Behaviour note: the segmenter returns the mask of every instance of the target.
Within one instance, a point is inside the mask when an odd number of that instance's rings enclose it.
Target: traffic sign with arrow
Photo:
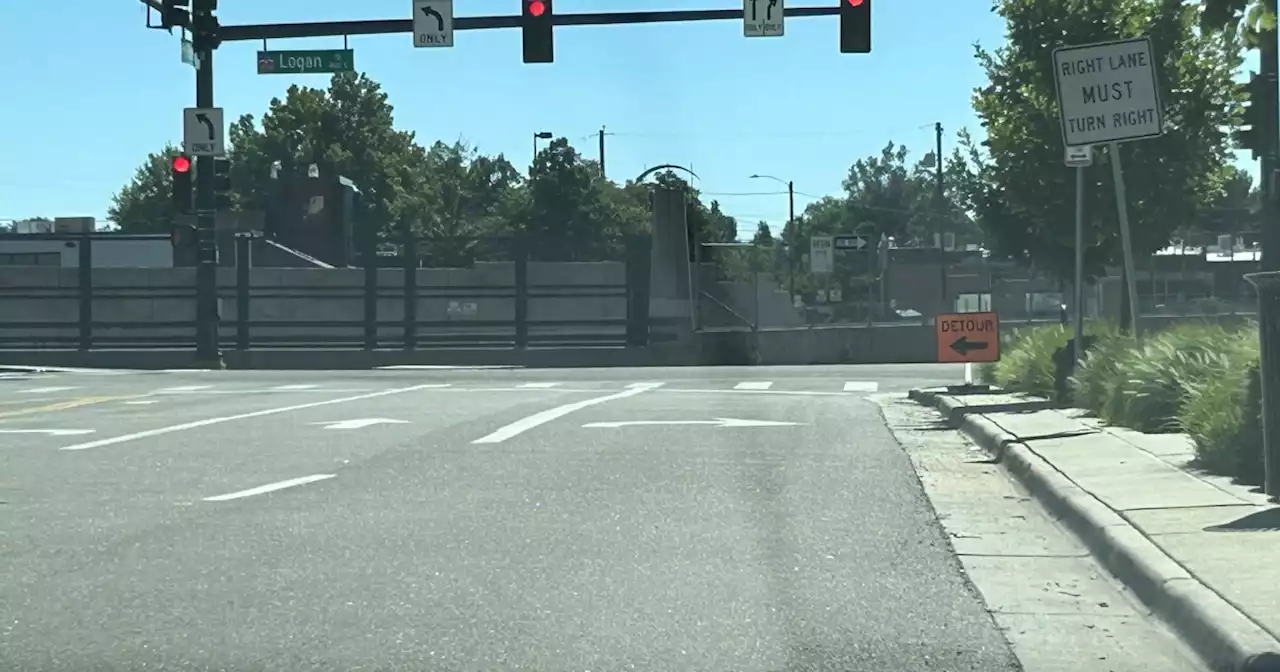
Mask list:
[[[415,47],[423,48],[438,47],[454,47],[453,39],[454,27],[453,0],[412,0],[412,22]]]
[[[935,317],[935,330],[937,346],[937,361],[961,363],[992,362],[1000,360],[1000,335],[998,314],[992,312],[943,314]]]
[[[184,113],[184,152],[194,156],[213,156],[220,157],[226,155],[223,108],[185,108]]]

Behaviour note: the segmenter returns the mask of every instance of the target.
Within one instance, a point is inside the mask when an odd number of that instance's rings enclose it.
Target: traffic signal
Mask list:
[[[871,0],[838,0],[840,4],[840,53],[869,53],[871,49]]]
[[[166,28],[170,28],[178,26],[190,26],[190,7],[192,0],[162,0],[161,9],[161,27]]]
[[[522,21],[523,63],[550,63],[554,61],[553,26],[553,18],[552,0],[522,0]]]
[[[193,163],[190,157],[184,154],[179,154],[174,157],[171,164],[172,186],[172,195],[174,210],[178,213],[184,214],[189,213],[193,210]]]
[[[1235,133],[1235,138],[1242,149],[1250,150],[1253,159],[1276,152],[1276,107],[1275,76],[1251,73],[1250,81],[1245,85],[1246,95],[1242,125]]]
[[[216,157],[214,161],[214,172],[213,189],[215,200],[215,209],[222,210],[228,210],[231,206],[231,192],[230,159],[223,157]]]

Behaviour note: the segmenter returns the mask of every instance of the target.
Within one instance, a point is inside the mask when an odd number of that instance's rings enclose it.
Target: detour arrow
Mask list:
[[[961,336],[951,343],[950,347],[958,353],[962,355],[968,355],[971,351],[986,350],[990,344],[985,341],[969,341],[966,336]]]

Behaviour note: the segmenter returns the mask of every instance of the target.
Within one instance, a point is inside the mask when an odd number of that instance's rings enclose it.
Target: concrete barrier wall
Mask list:
[[[363,334],[364,298],[364,269],[264,268],[250,270],[249,320],[304,324],[254,327],[252,334],[267,337],[305,336],[354,338]],[[150,339],[190,336],[191,326],[163,326],[167,322],[194,321],[195,268],[96,268],[91,271],[94,295],[92,306],[94,321],[139,323],[130,328],[95,327],[95,337],[143,336]],[[623,333],[625,327],[591,323],[626,319],[625,263],[528,263],[528,318],[532,321],[583,322],[555,328],[560,332]],[[514,264],[509,262],[478,263],[471,269],[417,269],[417,320],[450,323],[453,327],[419,327],[420,333],[476,332],[481,329],[496,335],[512,333],[512,326],[478,327],[476,323],[515,320]],[[73,268],[16,267],[0,269],[0,336],[11,338],[73,337],[78,333],[79,305],[79,271]],[[404,269],[378,269],[378,320],[396,321],[404,319]],[[225,320],[233,320],[237,314],[235,268],[219,268],[220,311]],[[317,322],[347,322],[340,326],[306,325]],[[398,328],[381,329],[388,336],[401,334]],[[535,334],[546,330],[534,324],[529,331]],[[36,323],[51,323],[57,326],[38,327]]]

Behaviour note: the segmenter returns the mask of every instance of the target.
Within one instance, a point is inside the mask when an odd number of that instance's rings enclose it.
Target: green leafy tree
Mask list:
[[[172,159],[182,151],[170,144],[160,151],[148,154],[142,165],[137,168],[132,179],[113,196],[107,214],[109,219],[124,233],[169,233],[178,214],[173,207]]]
[[[646,226],[646,215],[640,204],[627,196],[628,192],[601,176],[597,163],[583,158],[564,138],[557,138],[539,151],[530,170],[527,205],[521,228],[539,259],[562,261],[587,261],[618,259],[627,234],[643,231]]]
[[[501,155],[494,157],[484,156],[464,143],[447,144],[437,141],[426,153],[421,166],[420,185],[416,191],[405,194],[405,203],[401,216],[407,229],[424,241],[419,250],[420,258],[429,265],[440,267],[468,265],[479,258],[506,258],[511,250],[502,247],[511,232],[511,223],[521,217],[525,207],[523,179],[518,170]]]
[[[356,216],[385,236],[420,205],[425,185],[427,154],[411,133],[394,128],[393,109],[380,85],[363,74],[334,74],[327,89],[291,86],[283,99],[273,98],[259,125],[252,115],[244,115],[231,126],[230,135],[233,185],[239,207],[250,209],[264,208],[275,184],[270,175],[278,161],[280,179],[305,179],[310,165],[314,164],[322,176],[340,175],[352,180],[364,195],[360,202],[365,210]]]
[[[1241,62],[1239,41],[1229,34],[1207,34],[1197,30],[1198,8],[1171,0],[1000,0],[995,9],[1006,21],[1006,43],[995,51],[976,50],[990,83],[975,93],[974,106],[987,132],[979,173],[981,184],[970,199],[996,254],[1027,261],[1061,279],[1071,278],[1074,254],[1074,176],[1062,166],[1062,143],[1057,111],[1051,51],[1060,44],[1083,44],[1144,34],[1150,37],[1156,57],[1166,121],[1165,136],[1122,146],[1135,253],[1142,256],[1167,245],[1173,231],[1190,227],[1197,211],[1219,192],[1224,167],[1228,161],[1228,128],[1233,118],[1233,74]],[[1093,167],[1086,169],[1089,219],[1087,239],[1095,242],[1086,252],[1088,268],[1095,274],[1104,266],[1118,263],[1120,246],[1108,153],[1097,149]]]
[[[757,225],[757,229],[751,241],[754,245],[761,246],[772,246],[774,243],[774,238],[767,222],[761,221]]]

